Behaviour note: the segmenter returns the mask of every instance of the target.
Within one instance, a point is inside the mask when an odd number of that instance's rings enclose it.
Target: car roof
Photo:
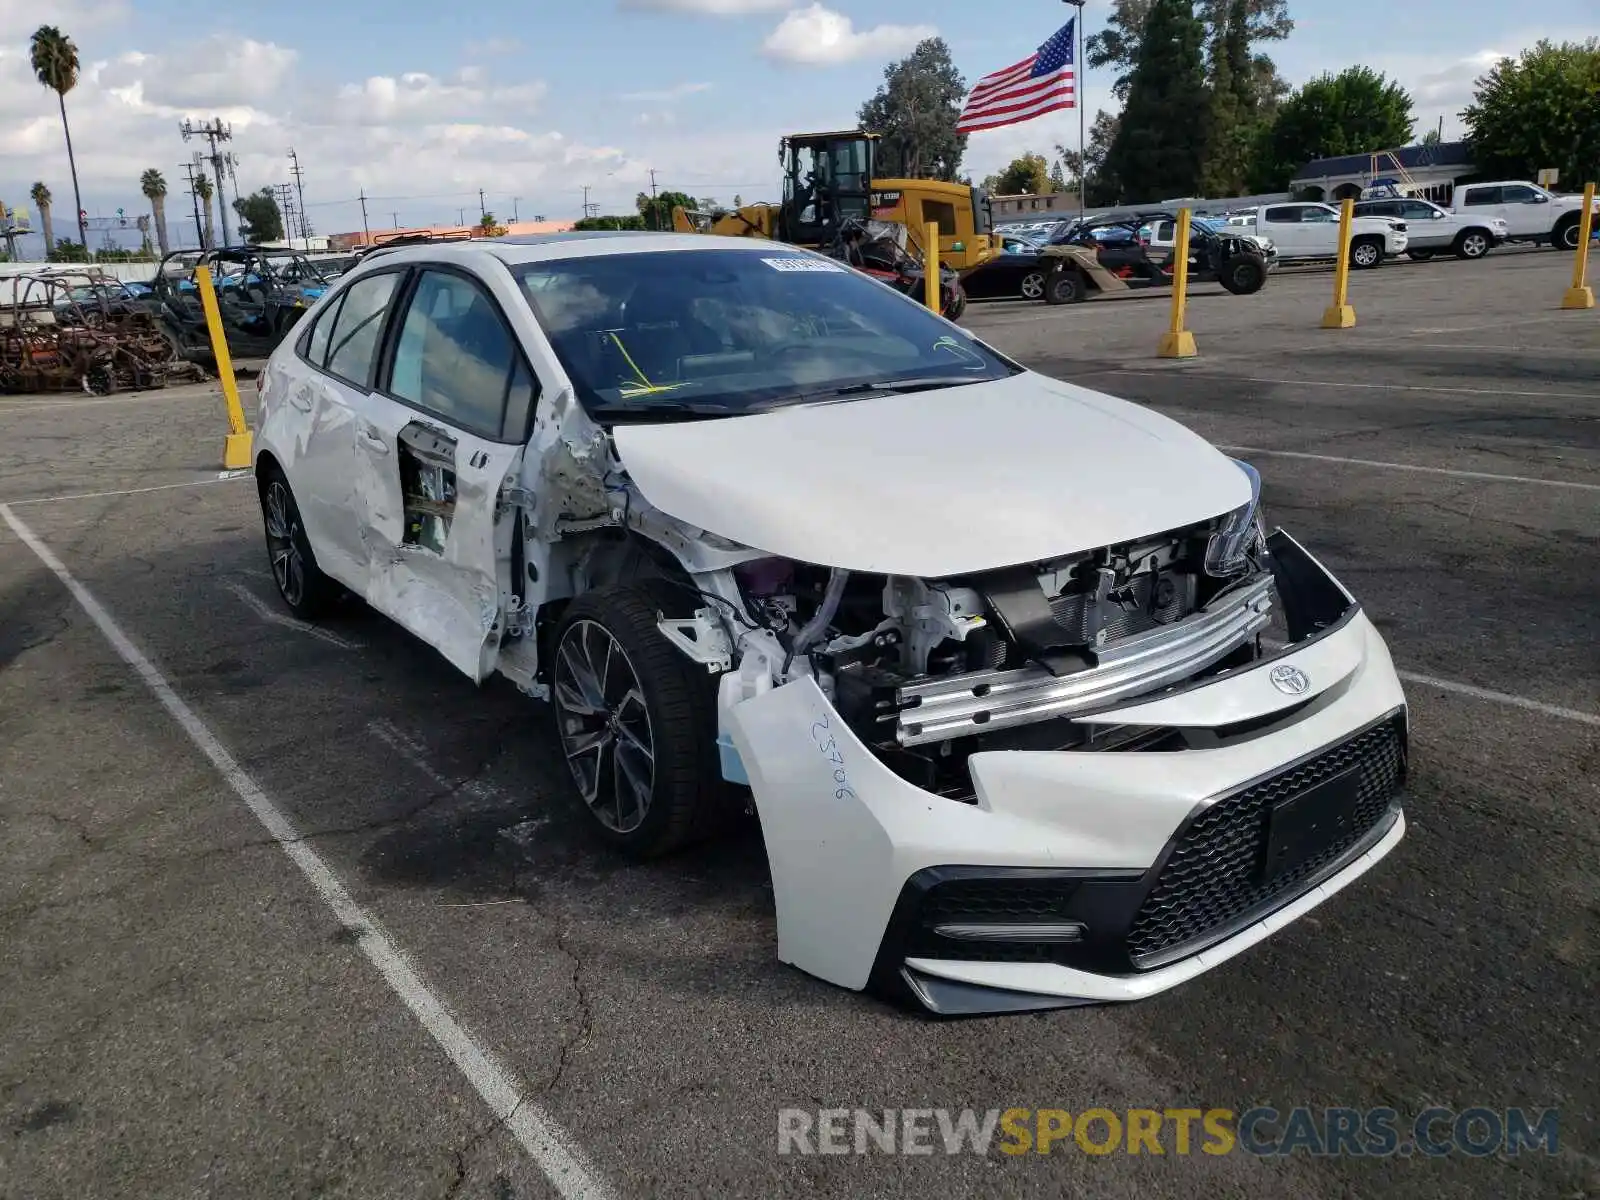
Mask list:
[[[368,266],[424,261],[472,263],[494,258],[508,267],[543,261],[622,254],[716,249],[737,251],[811,255],[813,251],[768,240],[687,233],[656,233],[645,231],[603,230],[564,233],[524,235],[450,242],[419,243],[365,256],[357,269],[363,273]]]

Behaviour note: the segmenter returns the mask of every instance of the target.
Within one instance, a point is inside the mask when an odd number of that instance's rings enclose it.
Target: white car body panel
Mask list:
[[[1520,240],[1548,239],[1559,221],[1570,214],[1582,214],[1583,195],[1554,193],[1526,180],[1479,181],[1457,186],[1452,193],[1452,210],[1465,218],[1497,218],[1505,220],[1510,238]],[[1501,192],[1500,203],[1471,203],[1492,188]],[[1505,200],[1504,189],[1517,189],[1516,195],[1528,198]],[[1600,218],[1600,201],[1596,201],[1594,212]]]
[[[1250,501],[1249,484],[1229,459],[1184,426],[1148,409],[1028,372],[1004,380],[928,392],[871,397],[718,421],[617,427],[614,436],[619,458],[647,501],[675,518],[770,554],[864,572],[936,578],[1064,555],[1216,517]],[[974,438],[1004,452],[974,453]]]
[[[1249,227],[1258,235],[1271,237],[1281,261],[1308,259],[1332,259],[1338,256],[1339,210],[1325,204],[1310,202],[1288,202],[1258,207]],[[1396,229],[1392,222],[1384,218],[1353,217],[1351,227],[1351,241],[1367,235],[1383,238],[1385,255],[1392,256],[1404,251],[1408,244],[1408,231]],[[1296,214],[1305,209],[1318,210],[1323,219],[1310,222],[1300,220],[1290,221],[1270,219],[1274,215]]]
[[[1404,697],[1384,641],[1360,612],[1337,634],[1362,660],[1330,702],[1277,730],[1241,744],[1179,753],[979,752],[968,759],[980,804],[968,806],[922,791],[890,771],[854,736],[814,682],[802,678],[725,710],[732,737],[749,772],[773,876],[780,960],[841,986],[858,989],[867,983],[899,891],[910,876],[924,868],[946,864],[1147,870],[1180,824],[1200,805],[1336,741],[1404,705]],[[1012,964],[966,962],[950,966],[951,976],[990,987],[1093,1000],[1128,999],[1181,982],[1204,968],[1075,981],[1065,967],[1041,968],[1019,980]],[[1246,687],[1285,703],[1267,679],[1272,665],[1309,662],[1312,646],[1241,671],[1232,679],[1191,690],[1187,703],[1199,710],[1212,686]],[[1205,952],[1220,961],[1264,936],[1247,930]],[[1347,883],[1382,857],[1369,854],[1344,868]]]

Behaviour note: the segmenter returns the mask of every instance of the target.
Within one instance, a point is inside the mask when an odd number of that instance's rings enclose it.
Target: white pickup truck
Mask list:
[[[1339,210],[1322,203],[1291,202],[1261,206],[1253,212],[1230,216],[1229,223],[1240,225],[1259,236],[1271,239],[1280,262],[1289,262],[1338,258]],[[1351,231],[1350,264],[1354,269],[1370,269],[1381,265],[1385,258],[1405,253],[1408,243],[1407,225],[1403,220],[1375,217],[1354,217]]]
[[[1426,200],[1410,197],[1390,197],[1357,201],[1354,207],[1355,216],[1396,218],[1406,222],[1408,241],[1407,256],[1417,260],[1425,260],[1436,254],[1453,254],[1462,259],[1479,259],[1509,238],[1508,225],[1503,219],[1475,211],[1465,215],[1444,209]]]
[[[1560,249],[1574,250],[1578,245],[1582,195],[1558,195],[1527,181],[1504,181],[1457,185],[1453,193],[1453,211],[1462,215],[1504,219],[1510,240],[1551,244]],[[1600,202],[1596,203],[1596,212],[1600,215]]]

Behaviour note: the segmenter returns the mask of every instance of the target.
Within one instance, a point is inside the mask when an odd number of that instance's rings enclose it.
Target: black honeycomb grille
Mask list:
[[[1404,738],[1400,717],[1374,727],[1287,771],[1210,806],[1185,829],[1130,928],[1126,949],[1133,964],[1169,953],[1275,901],[1286,901],[1322,870],[1352,850],[1383,821],[1403,780]],[[1269,817],[1274,804],[1354,767],[1359,773],[1358,794],[1352,820],[1330,841],[1292,868],[1263,880]]]

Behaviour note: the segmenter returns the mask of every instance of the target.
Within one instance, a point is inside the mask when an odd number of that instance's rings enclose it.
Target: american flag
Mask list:
[[[1075,107],[1074,48],[1075,17],[1059,30],[1032,55],[1018,63],[985,76],[974,86],[958,119],[957,132],[963,134],[1020,123],[1055,110]]]

